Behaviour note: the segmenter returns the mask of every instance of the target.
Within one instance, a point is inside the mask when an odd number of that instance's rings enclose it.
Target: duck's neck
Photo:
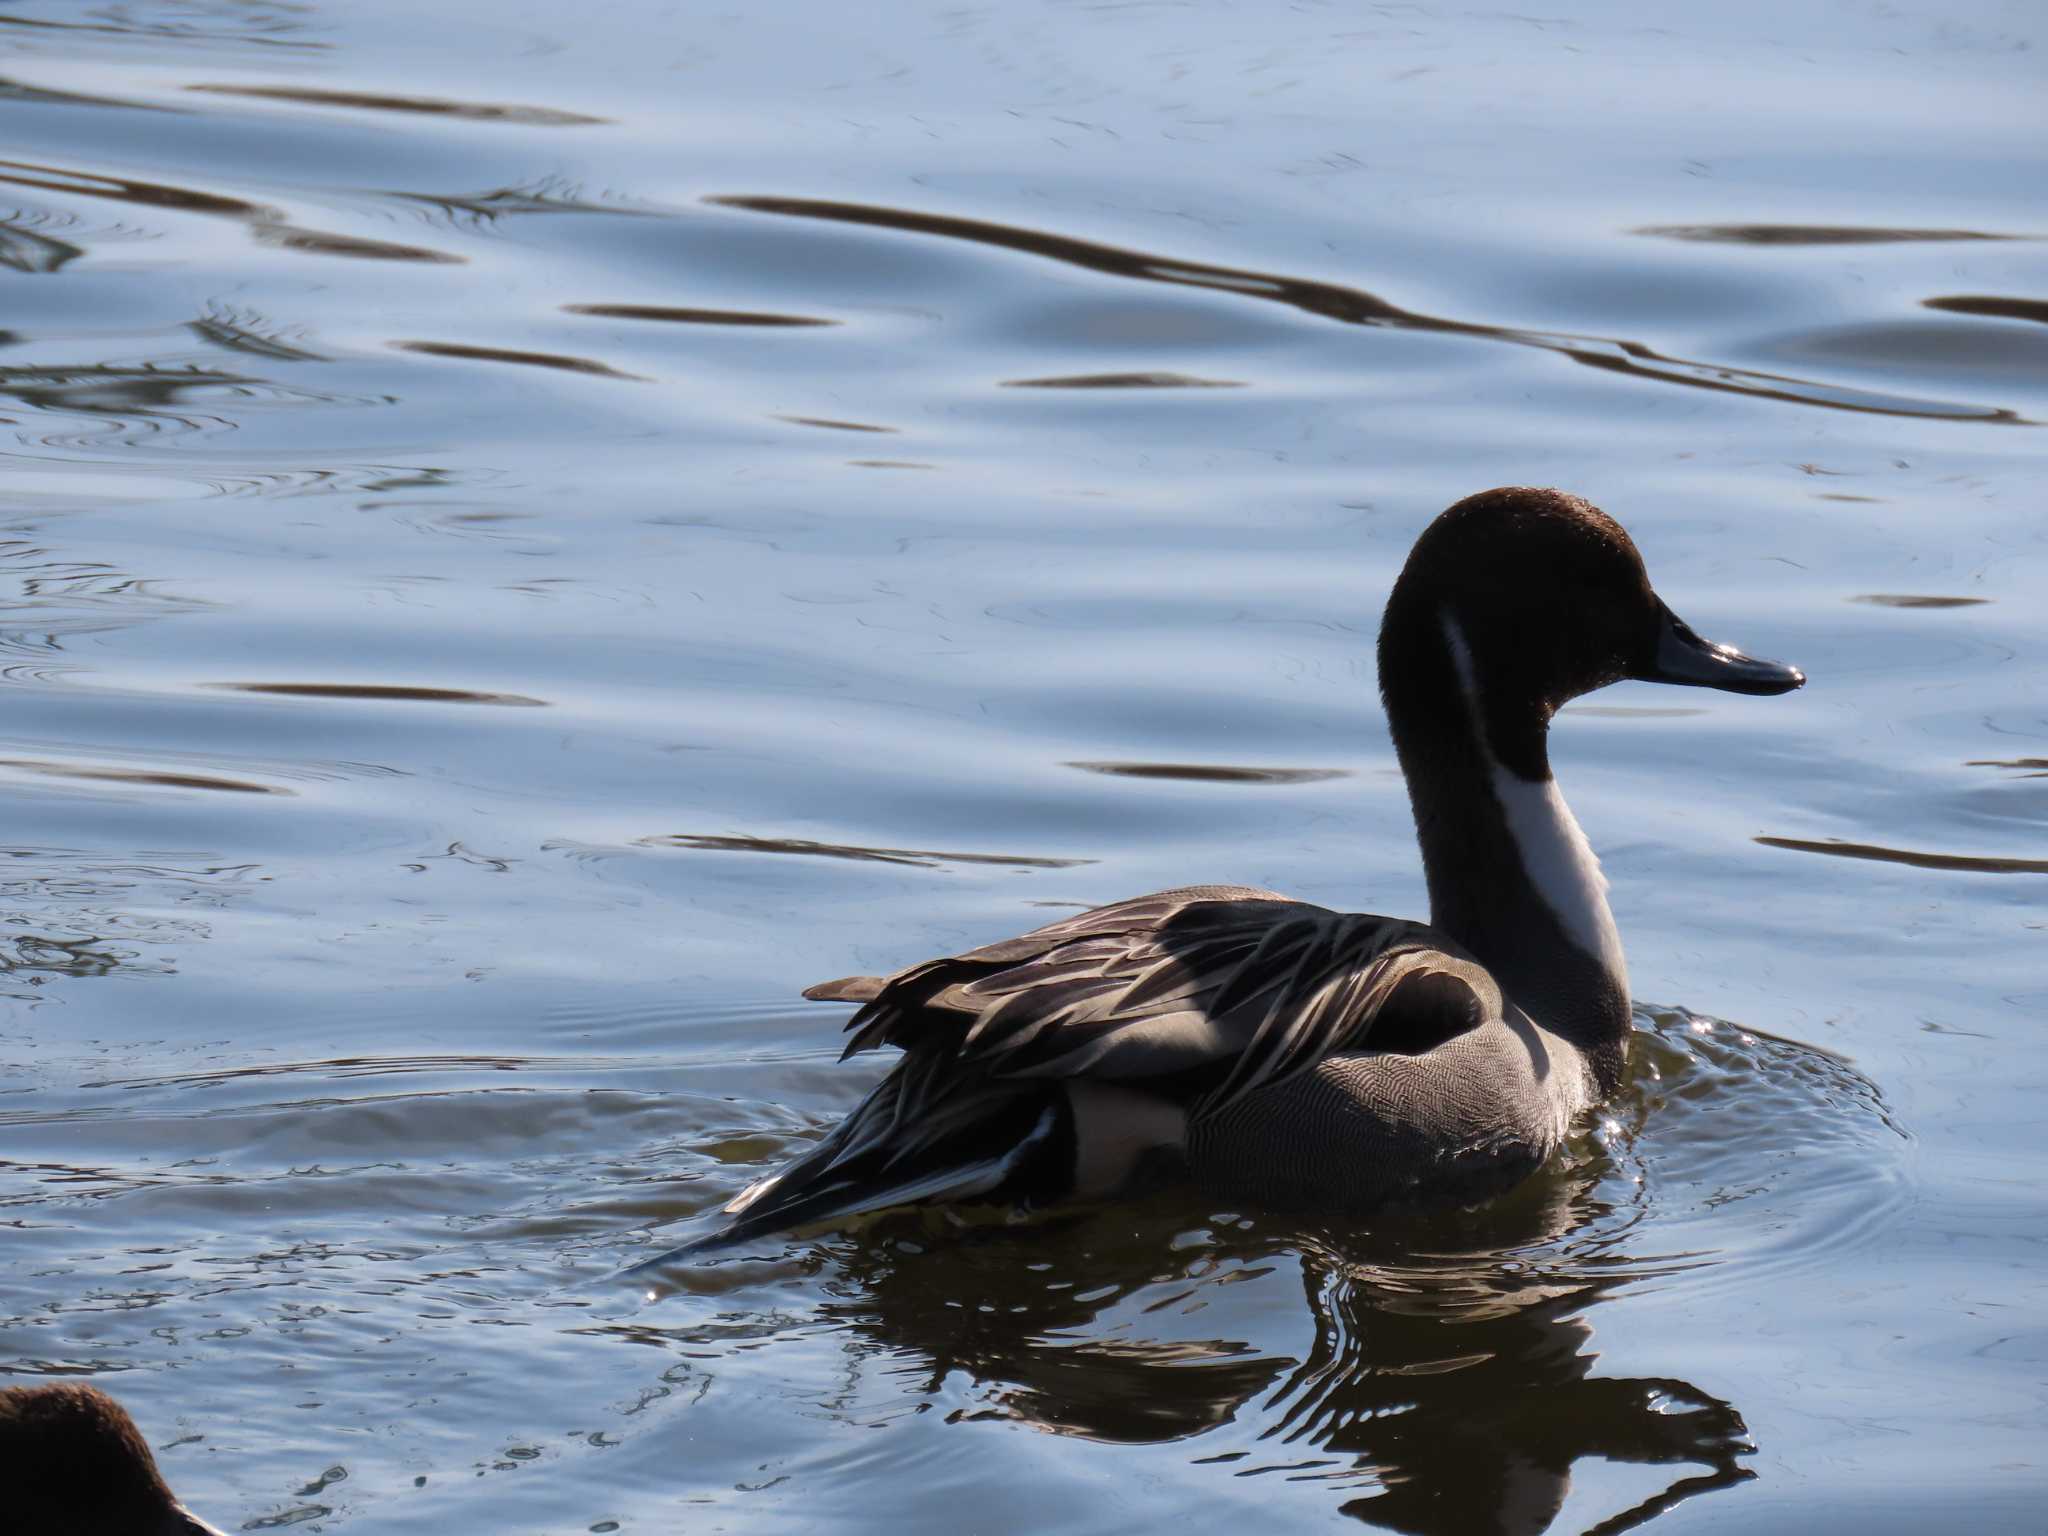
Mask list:
[[[1393,735],[1409,788],[1430,895],[1432,923],[1465,946],[1492,971],[1510,1000],[1585,1052],[1604,1095],[1618,1084],[1631,1020],[1625,962],[1597,860],[1549,772],[1546,710],[1485,696],[1457,621],[1445,613],[1386,690]]]

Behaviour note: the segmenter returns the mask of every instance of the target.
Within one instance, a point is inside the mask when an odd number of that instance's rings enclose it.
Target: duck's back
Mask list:
[[[887,978],[851,977],[810,988],[812,999],[858,1001],[848,1053],[895,1045],[905,1056],[823,1142],[728,1204],[729,1225],[701,1241],[710,1246],[783,1227],[924,1201],[1037,1204],[1112,1195],[1177,1164],[1217,1190],[1267,1191],[1273,1199],[1347,1207],[1395,1198],[1438,1173],[1457,1183],[1524,1170],[1554,1144],[1555,1107],[1541,1102],[1537,1032],[1513,1023],[1493,976],[1448,938],[1421,923],[1325,909],[1253,887],[1199,885],[1082,911],[1024,935],[912,967]]]

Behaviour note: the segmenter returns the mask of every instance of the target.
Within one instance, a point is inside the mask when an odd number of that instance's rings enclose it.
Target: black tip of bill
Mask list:
[[[1651,660],[1635,675],[1642,680],[1689,686],[1702,686],[1730,692],[1763,696],[1779,695],[1798,688],[1806,682],[1805,674],[1793,667],[1748,655],[1737,650],[1705,640],[1665,607]]]

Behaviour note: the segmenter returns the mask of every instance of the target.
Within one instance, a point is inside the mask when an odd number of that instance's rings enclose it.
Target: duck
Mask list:
[[[886,976],[849,976],[810,987],[804,997],[856,1006],[842,1059],[890,1046],[902,1054],[857,1107],[819,1141],[727,1202],[715,1230],[636,1269],[785,1231],[834,1226],[900,1206],[997,1207],[1021,1214],[1071,1202],[1116,1201],[1173,1178],[1229,1199],[1348,1217],[1402,1204],[1477,1203],[1507,1191],[1544,1164],[1582,1116],[1622,1084],[1632,1023],[1627,967],[1599,863],[1551,774],[1547,733],[1565,703],[1626,678],[1764,696],[1800,688],[1800,670],[1702,639],[1654,591],[1638,548],[1618,522],[1583,498],[1555,489],[1504,486],[1457,501],[1422,531],[1391,591],[1377,643],[1380,690],[1412,810],[1429,897],[1429,922],[1334,911],[1261,888],[1198,884],[1120,901]]]
[[[182,1506],[169,1489],[141,1432],[128,1412],[108,1393],[87,1383],[65,1382],[0,1389],[0,1529],[23,1536],[222,1536],[221,1531]]]

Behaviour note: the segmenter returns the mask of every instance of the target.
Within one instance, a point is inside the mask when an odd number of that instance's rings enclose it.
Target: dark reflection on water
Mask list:
[[[465,256],[351,234],[313,230],[294,225],[279,209],[235,198],[174,185],[27,162],[0,160],[0,182],[40,189],[110,199],[152,209],[225,218],[246,224],[256,242],[277,249],[363,259],[462,265]]]
[[[899,429],[882,425],[814,417],[784,415],[776,418],[789,424],[829,430],[883,434],[895,434]]]
[[[526,105],[463,102],[441,98],[391,95],[331,90],[300,86],[268,86],[197,83],[183,87],[189,91],[313,105],[450,117],[475,121],[512,123],[530,126],[587,126],[604,123],[605,119],[556,109]]]
[[[877,1241],[838,1256],[851,1288],[822,1309],[894,1355],[915,1355],[934,1394],[954,1371],[983,1383],[982,1404],[962,1419],[1005,1419],[1053,1433],[1132,1445],[1202,1437],[1245,1418],[1234,1448],[1200,1458],[1239,1477],[1278,1470],[1328,1487],[1342,1512],[1395,1530],[1539,1533],[1551,1526],[1581,1459],[1703,1467],[1594,1529],[1624,1531],[1689,1497],[1752,1477],[1741,1461],[1755,1450],[1738,1410],[1683,1380],[1595,1376],[1586,1311],[1636,1277],[1596,1250],[1574,1255],[1573,1240],[1614,1219],[1586,1169],[1479,1212],[1408,1221],[1385,1233],[1261,1233],[1251,1220],[1197,1229],[1202,1255],[1171,1281],[1158,1268],[1175,1235],[1165,1223],[1115,1224],[1115,1246],[1077,1231],[1050,1265],[1007,1235],[953,1242]],[[1313,1336],[1302,1358],[1279,1357],[1243,1338],[1201,1336],[1191,1298],[1273,1272],[1296,1271]],[[1168,1315],[1177,1326],[1165,1337],[1144,1338],[1146,1318]],[[1143,1298],[1137,1319],[1109,1320],[1131,1297]]]
[[[225,349],[281,361],[326,361],[324,355],[282,339],[283,333],[255,313],[217,306],[199,319],[189,322],[190,328],[203,339]]]
[[[1756,836],[1754,841],[1765,846],[1853,859],[1894,863],[1923,869],[2002,874],[2048,874],[2048,859],[1966,855],[1895,848],[1859,842],[1836,840],[1817,841],[1771,836]]]
[[[251,224],[251,233],[259,243],[279,249],[352,259],[411,262],[451,265],[462,264],[466,257],[396,242],[304,228],[273,219],[260,219]]]
[[[1877,606],[1907,609],[1944,609],[1977,606],[1989,603],[1991,599],[1979,597],[1888,593],[1873,593],[1854,596],[1849,601]]]
[[[577,356],[425,340],[394,340],[388,344],[396,350],[453,359],[505,363],[556,370],[614,379],[643,382],[638,376],[624,372],[598,360]]]
[[[99,107],[172,113],[178,109],[151,103],[123,100],[104,96],[58,91],[32,85],[10,78],[0,77],[0,102],[86,107]]]
[[[1004,387],[1015,388],[1069,389],[1163,389],[1186,388],[1243,388],[1243,381],[1201,378],[1172,372],[1153,371],[1147,372],[1079,375],[1063,377],[1004,381]]]
[[[107,766],[0,757],[0,768],[43,776],[171,788],[193,789],[264,795],[289,795],[294,792],[284,787],[229,779],[211,775],[130,769]]]
[[[636,304],[591,304],[565,304],[564,312],[595,317],[691,324],[797,328],[833,326],[841,322],[822,318],[768,313]]]
[[[51,546],[26,538],[0,540],[0,575],[8,584],[4,627],[0,627],[0,653],[46,658],[64,650],[77,635],[97,632],[109,625],[206,610],[212,604],[106,561],[57,558]]]
[[[1183,781],[1205,783],[1282,785],[1321,782],[1349,776],[1349,770],[1333,769],[1236,766],[1213,764],[1074,761],[1067,766],[1085,771],[1117,777]]]
[[[96,937],[72,938],[29,933],[11,933],[0,938],[0,974],[10,982],[18,978],[28,985],[39,985],[46,976],[101,977],[136,958],[135,951],[108,947],[105,941]],[[18,999],[34,996],[7,989],[0,994]]]
[[[27,274],[52,274],[83,254],[83,247],[50,234],[39,226],[66,227],[70,221],[48,214],[36,214],[15,210],[0,218],[0,264]]]
[[[42,365],[26,362],[0,368],[0,398],[12,398],[31,408],[36,445],[68,451],[128,447],[179,436],[216,437],[237,431],[250,412],[267,408],[363,408],[386,403],[373,397],[342,394],[280,383],[250,373],[217,368],[181,357],[128,363]],[[55,422],[76,417],[80,427],[67,433],[53,430]]]
[[[2033,238],[2026,236],[1959,229],[1938,229],[1753,223],[1645,226],[1632,232],[1639,235],[1685,241],[1770,246],[1828,246],[1940,242],[2003,241]]]
[[[474,704],[521,707],[546,707],[549,701],[518,694],[405,685],[293,682],[221,682],[206,686],[240,692],[290,697],[436,703]]]
[[[666,210],[586,197],[579,183],[547,176],[528,183],[472,194],[431,193],[395,188],[386,195],[431,210],[434,218],[451,226],[480,231],[491,230],[507,218],[529,215],[596,214],[644,217],[660,216]]]
[[[1894,1166],[1905,1143],[1875,1085],[1835,1057],[1726,1024],[1667,1009],[1648,1016],[1636,1038],[1630,1081],[1592,1134],[1511,1195],[1471,1209],[1387,1214],[1345,1228],[1214,1209],[1183,1193],[1124,1210],[1055,1215],[1020,1227],[910,1214],[804,1245],[831,1263],[819,1314],[852,1332],[854,1357],[892,1380],[914,1371],[926,1405],[960,1397],[947,1383],[964,1374],[976,1387],[947,1423],[1009,1422],[1059,1436],[1130,1446],[1189,1442],[1190,1466],[1237,1478],[1276,1474],[1326,1489],[1339,1510],[1379,1527],[1418,1532],[1542,1533],[1561,1512],[1582,1462],[1685,1468],[1583,1529],[1631,1530],[1689,1498],[1746,1482],[1755,1445],[1739,1407],[1682,1378],[1599,1373],[1590,1315],[1634,1287],[1681,1288],[1740,1260],[1742,1286],[1781,1283],[1858,1245],[1897,1196]],[[653,1343],[677,1326],[670,1314],[758,1266],[758,1256],[655,1270],[667,1294],[626,1329]],[[1283,1353],[1265,1320],[1290,1275],[1306,1307],[1305,1347]],[[1753,1230],[1779,1228],[1774,1252],[1722,1253],[1747,1205]],[[740,1158],[775,1161],[772,1140]]]
[[[204,1072],[128,1078],[112,1078],[82,1083],[81,1087],[136,1090],[169,1087],[210,1087],[241,1080],[300,1074],[340,1080],[397,1075],[458,1073],[467,1071],[510,1072],[571,1068],[599,1071],[632,1064],[622,1059],[593,1056],[549,1058],[535,1057],[444,1054],[428,1056],[337,1057],[303,1061],[287,1061]]]
[[[1520,329],[1462,321],[1405,309],[1366,291],[1320,281],[1179,260],[1043,231],[921,211],[791,197],[727,195],[706,199],[713,205],[773,214],[878,227],[1010,249],[1112,275],[1175,286],[1201,288],[1274,302],[1344,323],[1481,338],[1557,353],[1579,364],[1661,382],[1850,411],[1912,417],[2020,424],[2024,419],[2011,409],[1900,396],[1675,357],[1628,339]]]
[[[268,211],[261,206],[232,197],[138,179],[13,160],[0,160],[0,180],[11,184],[112,199],[146,207],[242,219],[259,217]]]
[[[209,391],[264,387],[264,379],[193,366],[143,364],[139,366],[101,365],[53,366],[14,365],[0,368],[0,392],[45,411],[87,411],[148,416],[163,413]]]
[[[1986,766],[2016,770],[2037,770],[2033,772],[2021,773],[2021,777],[2035,777],[2048,776],[2048,758],[2023,757],[2014,759],[1973,759],[1966,762],[1965,766]]]
[[[63,847],[11,847],[0,851],[0,999],[36,1005],[50,999],[46,984],[55,977],[103,979],[118,970],[125,978],[174,975],[178,950],[209,937],[215,915],[241,903],[261,876],[255,865],[224,862],[205,854],[137,853],[125,857],[103,851]],[[0,1090],[11,1081],[24,1093],[19,1079],[0,1079]]]
[[[1923,301],[1925,307],[1951,312],[1998,318],[2016,319],[2048,324],[2048,301],[2011,297],[1966,295],[1931,298]]]
[[[295,0],[224,3],[220,0],[197,0],[174,8],[169,16],[152,15],[145,6],[129,5],[102,8],[90,21],[0,14],[0,26],[20,28],[27,32],[82,33],[141,38],[165,42],[231,42],[241,45],[296,51],[326,50],[332,46],[328,41],[293,35],[311,30],[310,7]]]
[[[1096,862],[1089,859],[852,846],[801,839],[780,839],[741,835],[672,834],[638,839],[639,846],[672,847],[710,851],[789,854],[932,868],[951,863],[1046,869],[1074,868]]]

